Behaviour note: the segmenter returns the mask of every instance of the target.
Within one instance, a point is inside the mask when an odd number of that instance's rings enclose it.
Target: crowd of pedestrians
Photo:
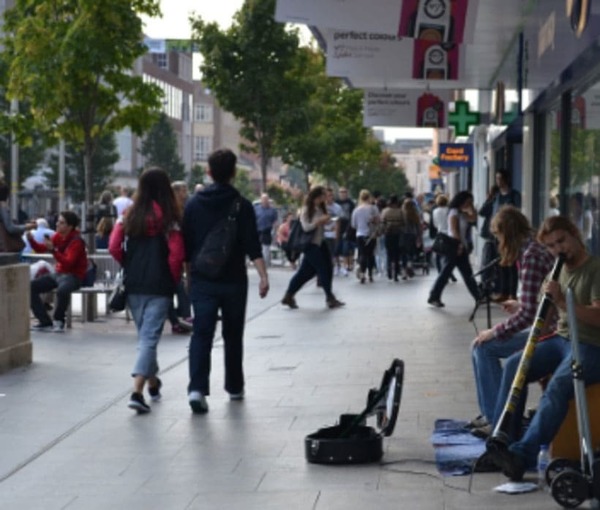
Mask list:
[[[552,297],[553,313],[546,322],[548,337],[534,352],[527,381],[550,378],[534,418],[525,432],[513,426],[509,448],[488,454],[488,463],[516,481],[531,466],[541,445],[549,443],[558,430],[573,392],[565,298],[567,287],[573,288],[583,352],[582,379],[587,383],[600,382],[596,365],[600,358],[600,259],[588,253],[593,244],[593,216],[584,210],[582,197],[573,196],[570,217],[552,214],[536,233],[520,209],[521,195],[511,187],[508,174],[500,170],[486,200],[477,211],[471,192],[462,190],[451,197],[441,194],[428,201],[410,194],[383,196],[363,188],[355,205],[346,188],[339,188],[337,200],[333,189],[315,185],[308,190],[298,214],[287,212],[282,220],[267,193],[253,206],[233,185],[237,159],[231,150],[221,149],[209,155],[208,174],[214,183],[198,188],[190,198],[186,182],[172,182],[160,168],[147,168],[140,176],[134,197],[124,188],[116,200],[108,190],[101,195],[96,208],[96,247],[105,246],[123,268],[127,302],[137,330],[137,351],[131,373],[133,389],[127,405],[141,415],[152,411],[144,393],[153,401],[161,399],[158,348],[166,320],[176,334],[182,322],[189,326],[181,332],[190,335],[188,399],[192,413],[203,414],[209,411],[211,356],[217,322],[221,320],[225,369],[224,389],[234,403],[245,398],[243,354],[245,316],[248,293],[247,259],[259,274],[258,295],[265,298],[269,290],[268,270],[274,238],[292,264],[296,264],[297,252],[294,226],[298,224],[304,240],[300,256],[281,302],[292,310],[298,308],[297,294],[312,278],[323,291],[327,308],[336,309],[346,305],[333,293],[334,279],[355,274],[360,285],[373,282],[376,273],[394,283],[413,278],[417,264],[429,265],[432,240],[441,233],[451,237],[453,249],[435,256],[436,275],[427,302],[434,307],[443,308],[442,293],[456,268],[476,304],[489,299],[501,304],[508,317],[478,333],[470,346],[479,413],[467,426],[477,437],[488,437],[500,418],[524,346],[529,336],[542,292]],[[79,230],[79,217],[72,211],[60,211],[53,231],[44,218],[23,225],[11,222],[7,204],[8,188],[0,184],[0,221],[11,234],[25,235],[30,251],[50,253],[55,263],[52,272],[31,280],[31,310],[37,321],[33,330],[63,332],[70,294],[81,286],[88,263],[86,246]],[[218,274],[207,275],[199,262],[215,228],[229,218],[237,227],[221,232],[225,256]],[[487,285],[477,284],[471,264],[475,232],[482,236]],[[40,295],[56,289],[57,302],[51,318]],[[559,254],[566,260],[557,282],[546,280]],[[483,222],[477,230],[478,216]]]

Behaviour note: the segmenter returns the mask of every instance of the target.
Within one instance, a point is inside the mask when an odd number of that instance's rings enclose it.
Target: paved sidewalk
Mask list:
[[[335,510],[412,508],[422,510],[517,508],[530,510],[558,508],[549,495],[539,492],[518,496],[498,495],[491,490],[506,479],[498,474],[477,474],[468,493],[469,477],[442,478],[437,472],[429,439],[436,418],[470,419],[477,414],[469,350],[475,329],[467,320],[473,307],[463,282],[448,285],[443,297],[444,310],[426,306],[427,294],[435,273],[395,284],[377,277],[374,284],[360,285],[353,277],[334,279],[334,292],[347,306],[333,312],[325,308],[323,292],[310,282],[297,296],[300,309],[292,311],[278,304],[292,272],[276,267],[271,272],[272,289],[266,300],[258,300],[256,278],[251,269],[251,293],[245,342],[246,401],[230,403],[223,389],[222,347],[218,341],[213,352],[212,394],[209,399],[210,412],[203,416],[192,415],[186,400],[188,338],[165,334],[158,349],[164,385],[162,401],[153,405],[150,415],[138,416],[126,408],[136,341],[134,327],[119,316],[104,322],[77,324],[66,334],[34,333],[34,364],[0,376],[0,508],[37,510],[236,509]],[[379,386],[381,374],[396,356],[405,362],[405,381],[400,412],[393,437],[386,439],[383,463],[358,466],[309,465],[304,458],[304,437],[322,426],[333,425],[341,413],[362,411],[369,388]],[[476,324],[485,327],[485,310],[478,311]]]

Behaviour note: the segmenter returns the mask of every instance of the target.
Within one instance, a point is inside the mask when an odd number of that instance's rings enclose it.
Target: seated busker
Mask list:
[[[519,278],[522,284],[518,300],[505,301],[502,306],[508,317],[490,329],[480,331],[472,344],[472,357],[477,394],[481,415],[471,421],[468,425],[474,435],[486,439],[491,432],[491,423],[493,419],[502,375],[501,361],[523,348],[529,335],[530,328],[535,318],[539,294],[545,278],[550,272],[554,264],[554,258],[548,250],[534,239],[535,234],[527,218],[515,207],[508,205],[502,207],[492,220],[490,231],[497,238],[500,257],[499,265],[510,266],[517,262],[520,269]]]
[[[56,227],[56,233],[52,236],[45,237],[43,243],[36,242],[32,235],[28,234],[28,241],[35,252],[42,253],[51,253],[55,260],[55,273],[49,273],[32,280],[30,284],[31,294],[30,299],[31,309],[38,322],[31,329],[38,331],[45,331],[64,332],[65,316],[72,292],[80,288],[87,270],[88,262],[85,243],[82,238],[78,229],[79,219],[73,211],[65,211],[60,213]],[[57,300],[52,321],[40,296],[40,294],[49,292],[56,288]]]
[[[536,237],[555,257],[564,255],[564,264],[557,281],[548,281],[543,287],[559,316],[557,331],[537,345],[529,362],[529,370],[524,375],[526,383],[549,377],[548,383],[542,395],[536,412],[527,429],[519,439],[514,432],[521,429],[519,424],[523,409],[525,392],[521,392],[518,404],[512,413],[512,424],[504,430],[503,412],[520,362],[521,353],[516,353],[508,358],[504,367],[494,419],[496,427],[488,442],[487,455],[511,480],[521,480],[526,469],[534,467],[541,445],[551,444],[567,413],[569,400],[574,397],[574,385],[571,367],[572,355],[567,318],[566,292],[568,287],[572,289],[575,305],[575,315],[577,319],[582,380],[587,385],[600,382],[600,288],[600,257],[588,254],[580,233],[575,224],[566,217],[555,216],[545,220]]]

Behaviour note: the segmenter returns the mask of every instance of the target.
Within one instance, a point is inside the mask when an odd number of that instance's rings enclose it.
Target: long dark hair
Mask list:
[[[452,199],[448,205],[450,209],[460,209],[469,199],[473,199],[473,196],[471,192],[465,190],[457,193]]]
[[[304,204],[306,208],[308,220],[312,221],[313,218],[316,211],[316,206],[315,201],[319,196],[325,195],[326,191],[323,186],[314,186],[308,193],[305,199]],[[323,213],[327,214],[327,211],[324,202],[320,207]]]
[[[176,201],[171,185],[170,179],[165,171],[157,167],[151,167],[143,172],[139,178],[138,187],[134,197],[134,202],[127,214],[124,223],[125,233],[132,237],[140,237],[146,234],[148,217],[155,217],[153,202],[156,202],[163,212],[161,231],[166,232],[175,223],[181,223],[181,213]]]

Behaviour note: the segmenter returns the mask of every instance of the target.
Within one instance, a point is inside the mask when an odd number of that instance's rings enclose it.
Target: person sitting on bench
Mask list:
[[[36,331],[43,331],[64,332],[66,311],[69,304],[71,294],[80,288],[86,272],[88,264],[86,246],[77,228],[79,224],[79,217],[73,211],[65,211],[60,213],[56,227],[56,234],[45,238],[43,243],[37,243],[29,233],[28,241],[35,252],[44,253],[51,253],[56,261],[55,272],[44,275],[31,281],[31,309],[38,322],[31,328]],[[46,293],[57,288],[57,301],[53,316],[54,320],[51,320],[41,299],[40,294]]]

